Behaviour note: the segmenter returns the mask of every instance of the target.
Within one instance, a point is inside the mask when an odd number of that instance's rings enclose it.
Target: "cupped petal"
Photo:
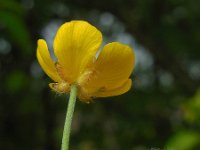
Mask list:
[[[55,64],[50,55],[49,52],[47,45],[45,41],[46,40],[40,39],[38,41],[37,51],[36,55],[39,63],[47,75],[56,82],[60,82],[61,80],[60,76],[59,76],[55,67]]]
[[[102,97],[107,97],[120,95],[125,93],[130,90],[130,89],[132,85],[132,80],[130,79],[126,79],[121,85],[116,88],[111,88],[109,89],[104,86],[100,87],[97,88],[97,87],[94,88],[81,86],[80,88],[79,86],[78,96],[80,100],[87,103],[91,101],[93,99],[91,98]]]
[[[92,76],[88,78],[88,82],[83,86],[88,89],[95,90],[102,87],[108,89],[114,89],[119,87],[128,79],[131,74],[132,73],[135,61],[135,57],[132,49],[126,45],[117,42],[113,42],[106,45],[101,52],[99,56],[94,64],[94,66],[92,69]]]
[[[105,89],[105,92],[103,89],[101,92],[101,90],[93,95],[95,97],[107,97],[121,95],[125,93],[130,90],[130,89],[132,85],[132,81],[133,80],[129,79],[127,80],[119,87],[114,89],[108,90]]]
[[[54,52],[58,60],[58,61],[62,68],[64,68],[64,73],[68,81],[68,82],[72,83],[77,81],[78,77],[82,74],[88,64],[92,63],[99,48],[102,42],[102,35],[100,31],[98,30],[93,26],[87,22],[85,21],[72,21],[64,24],[60,27],[55,37],[54,42]]]

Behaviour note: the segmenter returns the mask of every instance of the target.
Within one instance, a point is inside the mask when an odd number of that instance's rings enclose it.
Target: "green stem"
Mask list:
[[[68,104],[67,112],[65,122],[63,133],[62,143],[61,148],[61,150],[68,150],[69,148],[69,142],[71,127],[72,119],[75,105],[76,101],[77,90],[77,86],[76,85],[72,85],[71,87],[70,96]]]

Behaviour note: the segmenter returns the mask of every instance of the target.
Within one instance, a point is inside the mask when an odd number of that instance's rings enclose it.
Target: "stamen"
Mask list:
[[[81,101],[86,103],[90,103],[92,101],[92,97],[91,99],[92,95],[89,94],[87,90],[88,89],[83,88],[85,87],[80,87],[79,85],[79,89],[78,96],[80,100]]]
[[[49,84],[50,88],[59,93],[68,93],[70,89],[70,84],[69,84],[66,82],[63,82],[59,83],[51,83]]]
[[[58,62],[55,62],[55,66],[58,73],[60,77],[64,80],[65,80],[65,78],[62,67],[61,66]]]
[[[68,76],[71,74],[67,73],[69,74],[66,74],[66,70],[64,73],[63,67],[57,62],[55,62],[55,66],[57,71],[59,75],[63,80],[67,82],[70,81],[70,77]]]
[[[91,79],[91,78],[95,76],[95,71],[91,70],[86,70],[79,78],[77,83],[82,86],[85,84],[87,84]]]

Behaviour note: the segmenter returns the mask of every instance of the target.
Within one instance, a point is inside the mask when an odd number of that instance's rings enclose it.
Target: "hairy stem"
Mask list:
[[[70,96],[68,104],[67,112],[65,122],[63,133],[62,143],[61,150],[68,150],[69,148],[69,142],[71,127],[72,119],[74,111],[76,100],[77,91],[77,87],[76,85],[72,85],[71,87]]]

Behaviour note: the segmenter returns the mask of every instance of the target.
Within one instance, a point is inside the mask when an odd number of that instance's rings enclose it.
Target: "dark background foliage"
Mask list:
[[[44,37],[47,41],[51,50],[53,38],[59,25],[67,21],[78,19],[86,20],[101,30],[104,36],[104,42],[119,41],[132,46],[135,50],[137,58],[135,70],[132,76],[134,83],[133,88],[127,93],[123,95],[115,97],[102,99],[97,99],[92,103],[88,105],[78,101],[76,107],[73,122],[71,141],[71,149],[76,150],[144,150],[150,149],[181,150],[196,150],[200,149],[200,101],[200,93],[199,89],[200,81],[200,0],[67,0],[63,1],[47,0],[0,0],[0,150],[55,150],[60,148],[63,127],[67,103],[68,95],[59,95],[51,91],[47,86],[51,81],[40,68],[35,56],[37,40]]]

